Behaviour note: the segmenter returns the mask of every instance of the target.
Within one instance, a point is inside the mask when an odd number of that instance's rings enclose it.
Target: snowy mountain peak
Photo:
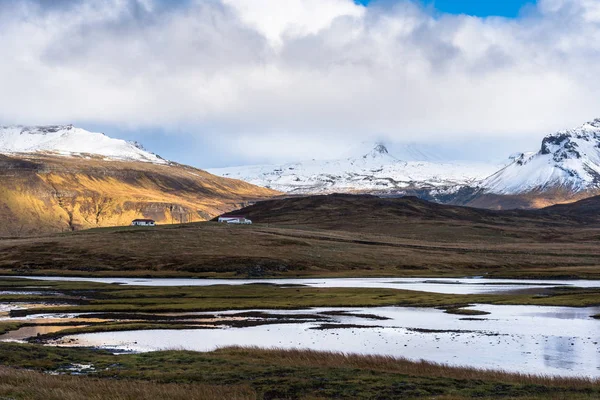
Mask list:
[[[490,164],[455,162],[438,162],[426,161],[427,155],[415,144],[399,146],[401,158],[397,157],[398,153],[390,153],[386,145],[379,143],[369,145],[371,150],[365,154],[366,144],[362,143],[361,149],[353,149],[353,155],[335,160],[314,160],[278,165],[261,165],[212,169],[208,171],[216,175],[243,180],[256,185],[270,188],[289,193],[306,194],[345,192],[354,193],[359,192],[401,194],[417,190],[434,193],[440,196],[456,192],[463,187],[473,185],[496,171],[498,166]]]
[[[137,141],[127,141],[127,143],[143,151],[147,151],[145,147],[139,142]]]
[[[364,159],[376,159],[381,158],[386,156],[390,156],[387,148],[384,144],[380,143],[376,143],[372,150],[368,153],[363,156]]]
[[[22,128],[21,134],[45,135],[62,131],[70,131],[75,127],[72,125],[50,125],[46,126],[18,126],[13,128]],[[12,127],[2,127],[7,129]]]
[[[573,136],[568,133],[556,133],[558,134],[549,135],[544,138],[542,142],[542,146],[540,152],[541,155],[552,155],[554,161],[559,162],[566,159],[573,158],[577,159],[581,158],[581,154],[579,151],[579,145]]]
[[[536,153],[526,153],[513,158],[514,162],[484,181],[482,185],[488,192],[498,194],[517,194],[535,191],[543,191],[558,188],[572,192],[578,192],[590,189],[600,189],[600,117],[579,127],[572,129],[558,131],[543,138],[540,151]]]
[[[167,164],[165,160],[155,154],[148,152],[137,142],[128,142],[123,140],[111,138],[102,133],[90,132],[72,125],[50,125],[46,126],[8,126],[0,127],[0,154],[33,153],[48,153],[66,156],[96,156],[112,160],[149,162],[159,164]]]
[[[597,153],[600,146],[600,118],[585,124],[577,128],[569,130],[563,130],[553,134],[548,135],[543,139],[540,153],[543,155],[551,155],[555,162],[560,162],[567,159],[580,159],[586,157],[586,149],[592,145],[592,153]]]
[[[585,129],[589,129],[600,130],[600,118],[596,118],[596,119],[585,124],[584,124],[582,128]]]
[[[380,143],[379,143],[374,147],[373,151],[380,154],[387,154],[389,153],[388,150],[384,144]]]

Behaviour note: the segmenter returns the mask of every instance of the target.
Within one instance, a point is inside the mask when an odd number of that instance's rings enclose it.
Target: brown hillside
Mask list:
[[[403,227],[407,224],[416,224],[460,226],[468,225],[520,230],[537,227],[556,228],[600,223],[600,213],[594,214],[593,210],[600,210],[600,196],[585,201],[587,205],[585,214],[579,211],[578,203],[537,210],[514,210],[498,211],[467,207],[444,205],[430,202],[413,197],[395,198],[381,198],[370,195],[357,195],[335,194],[329,195],[265,200],[228,214],[243,215],[257,223],[284,225],[321,229],[354,231],[389,234],[396,236],[405,234]]]
[[[163,165],[139,162],[106,161],[92,158],[64,157],[45,155],[9,156],[0,155],[0,235],[16,236],[99,227],[126,225],[136,218],[153,218],[159,223],[181,223],[208,220],[216,215],[239,207],[253,200],[273,196],[276,192],[235,180],[217,177],[201,170],[179,164]]]
[[[234,213],[254,218],[255,224],[246,226],[212,223],[200,223],[144,228],[127,227],[92,230],[34,238],[0,240],[0,274],[89,274],[93,275],[241,277],[288,276],[451,276],[482,275],[512,277],[600,277],[599,219],[550,209],[538,211],[491,211],[439,205],[412,198],[398,199],[381,199],[371,196],[331,195],[263,201]],[[600,198],[589,200],[600,206]]]
[[[460,202],[460,205],[472,207],[496,210],[531,209],[539,209],[558,204],[567,204],[600,194],[599,190],[589,190],[582,192],[575,193],[564,188],[555,188],[542,191],[534,191],[517,195],[501,195],[485,193],[481,193],[466,201]]]
[[[592,223],[600,221],[600,196],[595,196],[593,197],[585,198],[581,200],[567,204],[559,204],[548,207],[539,211],[545,214],[552,215],[559,215],[563,218],[577,219],[583,222]]]

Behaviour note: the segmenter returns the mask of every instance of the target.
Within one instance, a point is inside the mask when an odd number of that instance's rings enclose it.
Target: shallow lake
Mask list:
[[[223,285],[266,284],[295,285],[303,285],[320,288],[387,288],[452,294],[477,294],[537,288],[552,287],[562,285],[577,287],[600,287],[600,280],[526,280],[504,279],[466,278],[328,278],[316,279],[312,278],[302,279],[200,279],[154,278],[150,279],[128,278],[98,278],[76,277],[17,277],[32,279],[54,281],[72,281],[95,282],[128,285],[151,286],[200,286]]]
[[[477,305],[472,308],[491,314],[477,317],[447,314],[438,309],[390,307],[362,308],[326,308],[286,311],[253,310],[266,315],[245,317],[250,326],[224,324],[210,329],[152,330],[95,333],[68,336],[50,343],[51,345],[100,347],[116,351],[133,351],[142,352],[169,349],[208,351],[227,345],[309,349],[364,354],[378,354],[457,365],[538,374],[600,377],[600,321],[590,317],[600,313],[600,308]],[[244,280],[201,279],[71,278],[47,277],[28,277],[33,279],[75,281],[87,281],[149,286],[193,286],[253,284],[262,283],[319,287],[387,288],[458,294],[499,292],[563,285],[578,287],[600,287],[600,281],[572,280],[511,280],[472,278],[452,279],[444,278],[266,279]],[[63,322],[77,318],[78,314],[44,314],[27,316],[21,319]],[[228,312],[212,312],[213,318],[223,320],[242,312],[237,310]],[[21,331],[6,339],[18,340],[27,332]],[[292,322],[282,316],[303,315]]]
[[[93,346],[112,350],[145,352],[166,349],[180,349],[207,351],[230,345],[309,349],[366,354],[378,354],[457,365],[539,374],[600,377],[600,321],[592,319],[591,315],[599,313],[599,308],[583,308],[476,305],[476,309],[492,313],[484,317],[473,318],[447,314],[435,309],[389,307],[348,309],[319,309],[288,311],[264,311],[265,313],[290,314],[322,313],[334,310],[357,314],[369,314],[390,319],[381,320],[355,315],[335,315],[331,324],[317,321],[267,325],[238,328],[130,331],[86,334],[68,336],[52,344],[74,346]]]

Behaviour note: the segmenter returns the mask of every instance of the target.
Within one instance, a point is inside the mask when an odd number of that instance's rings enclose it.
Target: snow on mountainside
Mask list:
[[[66,156],[94,155],[113,160],[134,161],[148,162],[158,164],[167,164],[165,160],[156,155],[145,150],[137,143],[111,138],[101,133],[94,133],[69,125],[62,126],[38,126],[32,127],[18,126],[0,127],[0,154],[33,153],[51,153]]]
[[[462,187],[472,185],[497,171],[499,167],[493,164],[454,162],[438,162],[417,160],[409,161],[401,160],[389,154],[388,149],[382,144],[376,144],[369,153],[339,160],[321,161],[317,160],[279,165],[263,165],[213,169],[208,171],[216,175],[239,179],[257,185],[289,193],[305,194],[343,192],[369,192],[400,193],[409,189],[424,189],[444,193],[453,193]],[[400,153],[415,159],[421,157],[429,159],[436,158],[422,151],[413,145],[406,149],[401,149]]]
[[[542,192],[556,189],[563,190],[573,193],[600,189],[600,118],[574,129],[564,130],[547,136],[543,139],[540,151],[536,153],[523,153],[514,156],[512,163],[488,178],[481,185],[487,193],[507,195],[521,194],[532,192]]]

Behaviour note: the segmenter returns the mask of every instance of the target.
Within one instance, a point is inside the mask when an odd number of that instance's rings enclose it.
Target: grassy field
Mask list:
[[[181,398],[202,399],[222,398],[257,399],[466,399],[596,399],[600,397],[599,382],[586,379],[556,379],[461,368],[455,368],[424,362],[417,362],[378,356],[359,356],[296,350],[270,350],[235,348],[227,348],[208,353],[172,351],[138,354],[113,355],[106,352],[81,349],[71,349],[12,344],[0,344],[0,364],[37,371],[66,372],[74,364],[90,365],[89,377],[50,376],[11,368],[0,368],[0,395],[18,399],[70,399],[83,398],[114,399],[153,398],[177,399]]]
[[[0,274],[109,276],[210,277],[240,278],[247,277],[418,276],[452,276],[485,275],[499,277],[521,277],[600,278],[600,249],[597,245],[600,229],[590,228],[539,231],[505,230],[495,227],[435,222],[422,222],[403,226],[397,235],[325,230],[255,224],[251,226],[226,226],[215,223],[203,223],[157,227],[152,229],[126,227],[99,229],[37,238],[0,240]]]
[[[248,277],[415,276],[451,276],[484,275],[498,277],[543,278],[600,278],[600,248],[597,244],[600,237],[600,200],[592,198],[580,213],[572,210],[583,208],[577,204],[552,211],[509,211],[501,212],[438,205],[415,199],[382,199],[366,196],[341,196],[337,195],[277,200],[262,202],[241,211],[258,222],[251,226],[232,226],[212,222],[161,226],[149,229],[132,227],[106,228],[29,238],[0,239],[0,274],[186,277],[213,277],[236,278]]]

